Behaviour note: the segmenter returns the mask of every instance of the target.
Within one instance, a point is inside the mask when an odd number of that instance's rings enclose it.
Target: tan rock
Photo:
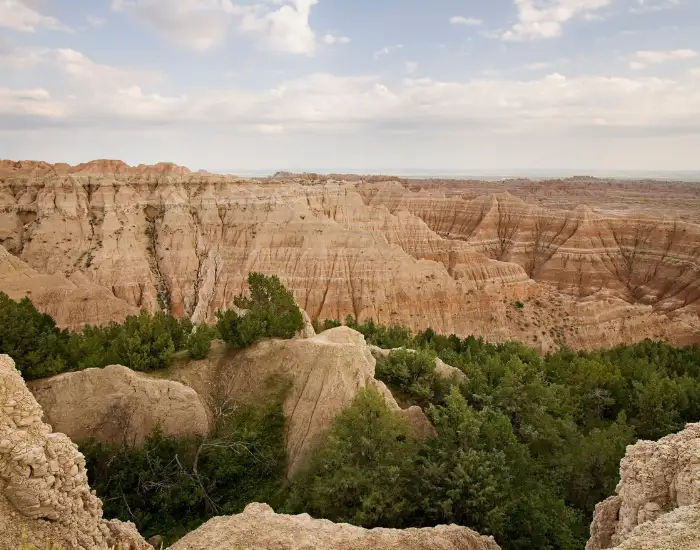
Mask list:
[[[59,273],[49,275],[38,272],[0,246],[0,290],[6,293],[11,299],[19,300],[25,297],[30,298],[37,309],[52,316],[59,327],[80,330],[85,324],[102,325],[113,321],[122,322],[126,316],[138,314],[138,309],[130,304],[117,298],[107,289],[92,282],[82,273],[76,271],[68,279]]]
[[[480,336],[494,342],[516,339],[545,352],[564,345],[574,348],[609,346],[651,338],[682,345],[700,343],[700,218],[691,208],[700,202],[693,186],[628,185],[594,181],[488,183],[484,182],[401,181],[397,178],[285,175],[263,181],[191,172],[171,165],[129,167],[122,162],[101,160],[76,167],[35,162],[1,162],[0,167],[0,244],[38,273],[70,279],[80,277],[103,290],[87,300],[91,304],[106,292],[117,302],[152,311],[162,308],[197,321],[213,319],[217,310],[231,306],[234,297],[245,290],[249,271],[279,275],[305,310],[318,319],[371,318],[385,325],[400,323],[414,329],[432,328],[439,333]],[[42,299],[41,309],[58,309],[60,325],[74,326],[73,297],[61,294],[57,300]],[[89,305],[94,320],[104,319],[101,305]],[[518,301],[527,307],[514,309]]]
[[[293,516],[275,514],[271,508],[264,504],[249,504],[243,513],[234,516],[214,518],[173,545],[171,550],[208,550],[212,548],[245,548],[249,550],[296,550],[300,549],[331,550],[362,550],[366,549],[383,550],[397,549],[406,550],[499,550],[493,538],[482,536],[467,528],[453,525],[422,529],[375,529],[369,530],[346,524],[336,524],[326,520],[313,519],[306,514]]]
[[[102,441],[139,445],[158,426],[165,435],[183,437],[198,437],[208,434],[209,421],[206,409],[196,392],[191,388],[174,381],[152,378],[122,366],[109,366],[104,368],[65,373],[51,378],[29,382],[28,386],[43,409],[47,421],[57,430],[80,442],[92,437]]]
[[[661,516],[657,520],[644,523],[636,527],[625,539],[622,543],[612,550],[697,550],[700,546],[700,505],[681,507]]]
[[[152,548],[140,537],[133,524],[102,520],[102,504],[90,489],[88,484],[84,458],[66,435],[52,432],[51,427],[41,421],[42,410],[25,385],[12,360],[7,355],[0,355],[0,547],[17,548],[22,537],[26,536],[26,541],[41,548],[49,541],[66,549],[105,550],[119,545],[125,550],[146,550]]]
[[[402,411],[385,385],[374,378],[375,360],[361,333],[344,326],[328,330],[309,339],[267,340],[235,353],[226,353],[216,347],[208,360],[195,362],[172,370],[170,376],[191,386],[204,398],[214,412],[224,403],[232,401],[257,403],[281,389],[285,389],[284,410],[286,418],[286,443],[288,476],[300,468],[323,434],[330,426],[334,418],[350,404],[361,389],[373,385],[384,395],[389,406],[407,419],[419,435],[431,434],[434,429],[419,407],[414,407]]]
[[[653,532],[654,528],[637,531],[638,526],[663,518],[662,525],[669,525],[670,520],[663,519],[670,511],[680,507],[700,505],[700,423],[688,425],[685,430],[661,439],[657,442],[641,441],[628,447],[626,455],[622,460],[620,469],[621,479],[616,490],[616,495],[597,505],[591,527],[591,538],[586,546],[587,550],[598,550],[620,545],[625,548],[637,548],[631,543],[623,545],[634,531],[638,540],[641,533]]]

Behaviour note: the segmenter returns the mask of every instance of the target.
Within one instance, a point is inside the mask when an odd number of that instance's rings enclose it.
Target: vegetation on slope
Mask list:
[[[192,359],[206,358],[212,340],[217,334],[213,327],[205,325],[194,326],[188,319],[177,319],[170,315],[160,312],[152,314],[144,311],[135,316],[129,316],[122,324],[114,323],[104,327],[86,326],[80,333],[58,329],[50,316],[38,312],[29,299],[25,298],[17,303],[0,291],[0,352],[12,356],[24,378],[28,380],[50,376],[66,371],[119,364],[141,371],[151,371],[164,368],[171,364],[175,353],[186,350]],[[249,310],[245,316],[229,309],[219,313],[217,327],[221,337],[232,347],[244,347],[267,337],[290,338],[303,327],[302,315],[292,296],[276,276],[269,277],[252,272],[249,276],[250,297],[239,296],[235,300],[236,306]]]
[[[404,404],[421,404],[434,424],[438,435],[423,442],[415,439],[405,422],[390,411],[377,393],[367,389],[335,421],[311,463],[286,486],[284,479],[284,422],[278,399],[274,405],[237,409],[220,422],[211,438],[194,441],[166,438],[155,432],[142,448],[116,448],[92,442],[82,444],[97,493],[104,499],[106,515],[134,521],[146,536],[158,533],[172,539],[214,515],[238,512],[250,500],[268,501],[282,511],[301,512],[364,526],[409,527],[455,522],[494,536],[505,550],[579,549],[584,546],[594,505],[613,492],[626,445],[639,438],[656,439],[700,418],[700,347],[679,349],[652,341],[595,352],[562,350],[544,357],[518,343],[489,344],[480,339],[438,335],[431,329],[415,334],[400,326],[385,327],[348,318],[345,323],[363,333],[368,342],[387,348],[412,348],[418,352],[395,351],[377,362],[377,376],[388,384]],[[17,304],[0,295],[0,351],[13,355],[26,378],[101,364],[108,353],[147,370],[167,362],[175,350],[192,347],[193,331],[186,323],[158,314],[130,318],[126,323],[102,329],[87,327],[80,335],[58,331],[50,317],[37,313],[27,299]],[[218,330],[232,347],[241,347],[270,336],[291,337],[301,325],[301,315],[279,280],[250,276],[251,298],[237,302],[249,315],[232,312],[219,314]],[[459,386],[442,380],[435,370],[435,356],[466,373],[467,382]],[[336,327],[339,321],[326,321],[320,328]],[[208,345],[206,333],[199,337]]]

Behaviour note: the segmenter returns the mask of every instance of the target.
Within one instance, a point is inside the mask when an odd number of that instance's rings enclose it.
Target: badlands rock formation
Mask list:
[[[104,368],[65,373],[51,378],[31,382],[27,385],[43,409],[46,419],[56,430],[66,434],[75,442],[95,437],[101,441],[135,445],[141,444],[157,425],[165,435],[184,437],[205,436],[209,429],[208,414],[200,398],[193,389],[174,381],[152,378],[121,366],[109,366]]]
[[[500,550],[498,546],[491,537],[482,536],[467,528],[454,525],[423,529],[375,529],[369,530],[345,524],[335,524],[327,520],[313,519],[305,514],[296,516],[278,515],[266,504],[249,504],[243,513],[234,516],[214,518],[173,545],[171,550],[208,550],[214,548],[245,548],[249,550],[295,550],[299,549],[332,550],[362,550],[366,549],[383,550],[397,549],[406,550]]]
[[[42,410],[26,387],[12,360],[7,355],[0,355],[0,547],[11,549],[18,548],[23,535],[28,542],[42,549],[47,541],[67,549],[90,550],[114,548],[118,546],[124,550],[146,550],[152,548],[140,536],[132,524],[102,520],[102,504],[89,488],[84,459],[70,439],[60,433],[52,433],[50,426],[41,422]]]
[[[50,315],[55,319],[59,320],[62,326],[76,330],[87,324],[96,325],[106,324],[113,321],[120,322],[128,315],[137,314],[139,309],[117,298],[106,288],[92,282],[87,276],[80,272],[74,272],[68,278],[59,273],[48,274],[38,272],[0,246],[0,290],[16,301],[28,296],[39,310]]]
[[[623,549],[686,550],[697,550],[700,546],[700,449],[700,424],[690,424],[681,432],[661,439],[657,442],[641,441],[628,447],[626,455],[621,462],[621,479],[615,495],[597,505],[586,550],[599,550],[618,546]]]
[[[172,370],[169,375],[193,387],[204,398],[214,413],[227,403],[246,401],[256,403],[280,391],[284,392],[284,411],[286,418],[286,433],[287,471],[290,476],[300,467],[320,437],[330,426],[334,418],[352,402],[359,390],[367,386],[373,386],[383,393],[389,406],[405,417],[421,437],[434,432],[433,428],[419,407],[402,410],[384,384],[374,378],[375,360],[361,334],[347,327],[337,327],[308,339],[284,340],[267,340],[235,353],[227,352],[217,345],[207,360],[193,362]]]
[[[700,341],[698,310],[700,221],[686,205],[700,204],[693,189],[669,186],[674,202],[659,200],[664,209],[653,209],[659,186],[638,185],[636,190],[620,185],[576,187],[580,207],[555,183],[537,186],[514,182],[507,188],[518,196],[483,186],[482,196],[474,196],[475,182],[421,182],[340,176],[283,176],[259,181],[189,171],[172,165],[130,167],[118,161],[97,161],[78,166],[0,162],[0,245],[38,273],[70,279],[81,277],[111,295],[113,307],[163,309],[198,320],[209,320],[243,290],[250,270],[279,275],[311,317],[344,319],[348,314],[386,324],[401,323],[418,330],[430,326],[440,332],[482,336],[495,342],[514,338],[545,351],[561,345],[586,348],[654,338],[685,344]],[[76,321],[70,307],[38,299],[39,308],[52,308],[60,325],[73,326]],[[0,291],[14,282],[0,280]],[[103,317],[96,305],[92,318]]]

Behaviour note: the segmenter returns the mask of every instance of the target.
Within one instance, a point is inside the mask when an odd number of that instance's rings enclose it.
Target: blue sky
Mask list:
[[[0,0],[0,157],[75,162],[105,157],[136,163],[169,160],[195,168],[244,172],[256,170],[336,170],[404,172],[431,170],[460,173],[561,169],[574,171],[663,170],[700,170],[700,0],[99,0]]]

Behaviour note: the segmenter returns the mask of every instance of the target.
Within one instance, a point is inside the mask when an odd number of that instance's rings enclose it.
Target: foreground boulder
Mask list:
[[[303,549],[326,550],[399,550],[500,550],[492,537],[483,536],[467,528],[453,525],[421,529],[375,529],[369,530],[346,524],[336,524],[327,520],[312,519],[308,514],[293,516],[277,514],[266,504],[249,504],[243,513],[234,516],[214,518],[173,545],[170,550],[202,550],[216,548],[244,548],[248,550],[294,550]]]
[[[93,437],[105,442],[135,445],[141,444],[157,425],[165,436],[192,437],[207,435],[209,425],[207,412],[200,398],[193,389],[174,381],[152,378],[122,366],[109,366],[104,368],[65,373],[51,378],[30,382],[28,386],[43,409],[47,420],[56,430],[66,434],[75,441],[80,441]]]
[[[628,447],[626,455],[621,462],[621,479],[615,495],[598,504],[591,527],[591,537],[585,550],[600,550],[613,547],[632,550],[652,549],[697,550],[700,546],[700,432],[700,423],[688,425],[684,431],[662,438],[658,442],[642,441]]]
[[[102,503],[89,488],[84,458],[68,437],[61,433],[53,433],[50,426],[42,422],[42,410],[25,385],[12,360],[7,355],[0,355],[0,548],[17,549],[22,538],[40,548],[46,546],[46,541],[65,549],[105,550],[118,547],[124,550],[146,550],[151,548],[138,533],[132,523],[102,520]]]
[[[205,398],[214,414],[227,402],[242,402],[257,403],[276,393],[283,393],[286,422],[286,444],[288,476],[297,471],[335,417],[349,406],[360,390],[367,386],[376,387],[384,395],[388,405],[407,420],[420,437],[432,433],[433,427],[418,406],[402,410],[384,384],[374,378],[376,362],[362,334],[342,325],[310,338],[286,340],[266,340],[233,354],[226,353],[216,344],[207,360],[194,362],[173,370],[169,375],[189,385]]]

